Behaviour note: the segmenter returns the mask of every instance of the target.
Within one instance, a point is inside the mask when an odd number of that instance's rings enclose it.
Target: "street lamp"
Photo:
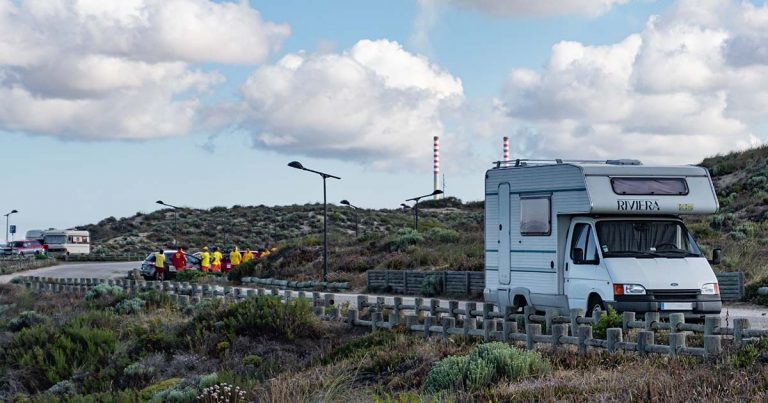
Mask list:
[[[348,206],[355,210],[359,210],[359,207],[352,205],[349,201],[345,199],[340,201],[340,204]],[[355,211],[356,227],[356,232],[355,230],[356,237],[359,237],[359,215],[357,211]]]
[[[323,264],[323,282],[327,282],[328,260],[328,249],[327,226],[327,203],[326,180],[328,178],[332,178],[340,180],[341,178],[336,176],[306,168],[298,161],[292,161],[287,165],[290,167],[318,174],[323,178],[323,202],[324,206],[323,223],[324,241]]]
[[[174,214],[173,237],[173,243],[175,247],[176,242],[175,235],[176,237],[177,231],[177,226],[178,212],[175,210],[179,209],[179,207],[165,203],[161,200],[157,200],[156,203],[165,206],[172,208],[174,211],[175,216]]]
[[[6,223],[6,235],[5,240],[6,238],[6,244],[10,243],[9,242],[9,216],[13,214],[18,213],[18,210],[14,209],[12,211],[6,214],[5,213]],[[11,253],[13,253],[13,249],[11,249]]]
[[[418,232],[418,204],[421,198],[432,196],[435,196],[443,193],[441,190],[437,189],[432,192],[432,193],[408,199],[405,200],[408,201],[414,201],[414,204],[415,203],[413,207],[414,211],[415,223],[415,228]]]

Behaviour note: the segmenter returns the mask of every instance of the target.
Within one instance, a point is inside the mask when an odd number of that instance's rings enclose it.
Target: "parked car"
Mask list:
[[[156,280],[155,266],[154,264],[156,256],[156,252],[152,252],[146,257],[141,266],[141,274],[144,279],[149,280]],[[165,279],[173,279],[177,274],[176,269],[173,265],[171,260],[173,256],[177,251],[175,250],[164,250],[165,260]],[[185,270],[201,270],[200,258],[188,253],[185,253],[187,264]]]
[[[46,252],[42,243],[36,240],[22,240],[18,241],[12,241],[5,245],[2,249],[2,255],[17,255],[21,256],[28,255],[32,255]]]

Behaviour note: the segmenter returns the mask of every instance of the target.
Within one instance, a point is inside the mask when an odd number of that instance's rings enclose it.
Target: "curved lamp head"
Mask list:
[[[431,195],[436,195],[443,194],[443,191],[438,189],[434,191]]]
[[[349,206],[350,204],[348,200],[342,200],[341,199],[340,204]]]
[[[19,211],[15,209],[13,210],[8,214],[10,214],[19,213],[17,212]]]
[[[162,200],[158,200],[157,199],[156,204],[159,204],[164,205],[165,204]]]
[[[303,165],[299,162],[297,161],[293,161],[288,164],[289,168],[290,167],[298,169],[304,169]]]
[[[404,208],[409,208],[411,207],[405,204],[406,203],[401,203],[401,204],[400,206]]]

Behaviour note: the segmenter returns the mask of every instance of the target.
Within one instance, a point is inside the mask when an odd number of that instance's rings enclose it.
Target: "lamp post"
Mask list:
[[[359,208],[359,207],[352,205],[349,201],[345,199],[340,201],[340,204],[348,206],[355,210],[355,214],[356,224],[355,231],[356,237],[359,237],[359,214],[356,210],[360,209]]]
[[[323,282],[327,282],[328,260],[328,248],[327,225],[327,202],[326,179],[331,178],[340,180],[341,178],[333,175],[306,168],[298,161],[292,161],[287,165],[290,167],[314,173],[320,175],[323,180],[323,203],[324,207],[323,222],[324,244],[323,259]]]
[[[14,209],[13,210],[6,214],[5,213],[6,223],[6,235],[5,239],[7,245],[9,242],[9,216],[13,214],[18,213],[18,210]],[[13,254],[13,247],[11,244],[11,254]]]
[[[418,232],[418,204],[421,198],[439,195],[443,193],[441,190],[436,189],[432,193],[412,198],[408,199],[405,200],[408,201],[414,201],[414,205],[413,207],[414,211],[415,223],[415,228]]]
[[[176,246],[176,238],[175,238],[177,231],[177,226],[178,212],[175,210],[179,209],[179,207],[165,203],[161,200],[157,200],[156,203],[164,206],[172,208],[174,210],[174,214],[173,237],[172,241],[173,241],[174,246]]]

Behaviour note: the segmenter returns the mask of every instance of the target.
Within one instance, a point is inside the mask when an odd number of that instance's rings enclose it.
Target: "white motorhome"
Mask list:
[[[581,161],[514,160],[496,163],[496,167],[487,171],[485,179],[485,300],[504,307],[532,305],[538,310],[584,308],[588,315],[611,306],[620,311],[647,312],[651,311],[676,312],[698,315],[721,312],[721,303],[717,279],[708,261],[681,220],[680,214],[714,214],[719,207],[715,191],[707,169],[695,166],[646,166],[635,160]],[[720,251],[715,249],[712,263],[719,263]]]
[[[54,254],[75,255],[90,254],[90,236],[88,231],[76,230],[64,230],[50,229],[43,232],[43,241],[49,253]]]

